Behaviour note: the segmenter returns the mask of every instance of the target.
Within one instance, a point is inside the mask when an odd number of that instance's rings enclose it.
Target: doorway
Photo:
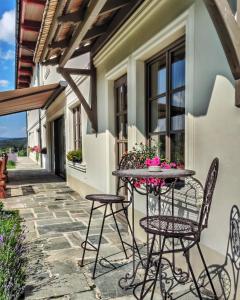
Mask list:
[[[54,155],[55,165],[55,174],[61,177],[65,178],[66,176],[66,160],[65,141],[65,121],[64,116],[62,116],[54,121],[54,147],[55,151]]]

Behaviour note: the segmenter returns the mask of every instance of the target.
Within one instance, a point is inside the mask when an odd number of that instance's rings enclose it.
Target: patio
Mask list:
[[[85,238],[91,204],[92,203],[81,198],[79,194],[67,186],[65,182],[58,177],[40,168],[30,158],[19,158],[16,169],[9,172],[9,183],[7,191],[8,198],[4,200],[6,209],[18,209],[26,227],[26,236],[28,244],[28,261],[27,281],[24,298],[29,300],[46,299],[116,299],[123,300],[128,299],[133,300],[132,289],[124,290],[119,287],[118,282],[127,272],[131,272],[131,255],[129,260],[125,259],[113,220],[109,219],[105,226],[100,253],[116,266],[115,270],[98,265],[96,278],[93,282],[91,277],[95,252],[86,251],[86,266],[80,269],[79,264],[82,253],[81,244]],[[228,299],[230,295],[229,286],[232,294],[236,289],[238,282],[230,281],[224,281],[224,276],[229,274],[225,269],[226,265],[213,266],[218,268],[218,272]],[[97,245],[102,217],[102,212],[98,210],[94,214],[91,233],[89,239],[93,244]],[[184,289],[188,293],[181,299],[199,299],[189,291],[189,284]],[[126,241],[131,242],[125,227],[119,223],[119,227]],[[154,296],[154,300],[161,299],[158,291]],[[183,290],[179,290],[181,296]],[[140,247],[143,253],[144,248]],[[139,275],[143,275],[140,270]],[[211,263],[215,262],[214,258]]]

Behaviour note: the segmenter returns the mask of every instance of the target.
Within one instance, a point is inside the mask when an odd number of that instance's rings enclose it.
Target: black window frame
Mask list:
[[[171,89],[171,53],[179,49],[184,48],[185,52],[185,62],[186,60],[186,43],[185,36],[181,37],[174,42],[169,45],[146,61],[145,62],[145,71],[146,77],[145,75],[146,89],[146,131],[147,143],[151,146],[151,141],[153,136],[158,136],[162,135],[165,136],[165,157],[168,161],[172,159],[171,154],[171,135],[180,131],[184,133],[184,143],[183,164],[185,161],[185,129],[177,131],[171,130],[171,111],[170,113],[171,102],[170,104],[172,94],[177,92],[186,91],[186,76],[185,79],[185,84],[179,88]],[[166,58],[166,70],[167,74],[166,76],[167,80],[166,85],[166,92],[157,95],[150,98],[150,91],[151,87],[150,82],[150,66],[164,57]],[[150,131],[151,125],[151,111],[150,107],[151,101],[156,100],[166,95],[166,133],[154,133]],[[186,117],[186,104],[185,106],[185,115]],[[185,116],[183,121],[185,122]]]

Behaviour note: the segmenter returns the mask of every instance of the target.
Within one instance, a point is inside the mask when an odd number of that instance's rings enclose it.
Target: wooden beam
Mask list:
[[[235,105],[240,108],[240,79],[236,80],[235,81]]]
[[[23,0],[23,2],[30,4],[34,4],[42,6],[45,6],[46,2],[46,0]]]
[[[18,73],[31,76],[33,71],[32,72],[32,67],[21,67],[20,69],[19,67]]]
[[[231,8],[227,0],[203,0],[206,6],[210,15],[220,39],[227,58],[233,75],[236,80],[240,78],[240,27],[236,21],[235,17],[232,12]]]
[[[79,46],[82,41],[84,37],[95,21],[98,15],[107,1],[108,0],[94,0],[96,1],[91,1],[86,11],[84,18],[84,20],[80,23],[78,25],[72,36],[71,40],[69,44],[69,47],[65,49],[59,63],[60,67],[64,67],[75,51],[75,49]]]
[[[91,76],[92,74],[92,70],[90,69],[84,69],[68,68],[64,68],[64,70],[70,74],[75,75],[80,75]]]
[[[127,0],[108,0],[104,7],[103,8],[100,13],[100,15],[102,15],[113,12],[119,9],[120,9],[125,6],[131,4],[131,1]]]
[[[19,59],[20,62],[25,63],[32,64],[30,65],[34,66],[33,57],[31,56],[21,56]]]
[[[91,48],[90,46],[83,46],[78,49],[76,50],[75,51],[71,57],[71,59],[77,57],[86,53],[90,52]],[[47,60],[43,62],[42,61],[42,65],[55,65],[59,64],[60,59],[60,55],[59,57],[57,57]]]
[[[78,49],[76,50],[75,51],[71,57],[72,58],[77,57],[86,53],[90,52],[91,50],[91,46],[83,46]]]
[[[58,67],[57,69],[57,73],[58,71],[68,83],[78,98],[86,113],[92,125],[93,130],[96,132],[97,132],[97,121],[95,117],[95,115],[78,87],[67,70],[64,69],[66,68]]]
[[[109,25],[107,29],[94,43],[91,51],[93,56],[97,55],[96,54],[106,43],[119,29],[126,21],[131,15],[144,1],[145,0],[131,0],[129,5],[123,7],[118,11],[116,15],[112,21]]]
[[[24,22],[25,23],[21,24],[21,28],[26,31],[40,32],[39,31],[41,26],[41,22],[28,20],[24,20]]]
[[[88,41],[93,39],[97,37],[102,35],[102,34],[106,32],[107,27],[105,25],[103,26],[98,26],[91,29],[90,29],[84,37],[82,42]]]
[[[237,15],[236,16],[238,24],[240,25],[240,0],[237,0]]]
[[[49,46],[49,48],[54,49],[60,48],[62,49],[67,47],[69,43],[69,38],[64,39],[59,41],[53,41]]]
[[[85,11],[85,8],[81,8],[80,10],[64,15],[58,17],[58,23],[63,23],[70,22],[74,23],[81,22],[83,20]]]
[[[20,75],[18,78],[19,81],[30,82],[31,82],[31,77],[29,76],[24,75]]]
[[[34,51],[35,50],[36,42],[28,41],[23,41],[20,43],[20,47],[25,48],[31,51]]]

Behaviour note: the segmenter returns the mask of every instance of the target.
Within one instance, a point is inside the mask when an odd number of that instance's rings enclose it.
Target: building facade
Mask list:
[[[204,232],[202,243],[213,262],[220,263],[226,252],[229,229],[229,217],[232,206],[240,203],[239,195],[238,176],[240,137],[239,133],[240,119],[240,110],[235,105],[235,81],[218,34],[205,5],[202,0],[169,0],[165,1],[153,0],[145,0],[96,54],[92,59],[96,70],[98,131],[94,132],[87,114],[70,85],[45,111],[28,111],[28,138],[30,147],[41,144],[41,148],[46,148],[46,152],[39,161],[44,168],[66,178],[68,185],[84,196],[90,193],[114,193],[116,188],[116,179],[111,173],[118,166],[119,157],[128,149],[132,149],[136,143],[150,141],[160,144],[160,154],[171,160],[181,161],[185,167],[196,171],[196,176],[203,184],[213,157],[220,157],[220,171],[210,217],[209,229]],[[39,61],[37,65],[39,69],[35,73],[32,79],[32,85],[43,85],[53,83],[63,79],[58,69],[58,65],[47,65]],[[87,102],[91,105],[90,77],[83,75],[73,75],[74,80]],[[87,69],[91,61],[91,56],[87,53],[67,61],[67,68]],[[70,150],[82,150],[82,163],[72,163],[66,159],[66,155]],[[139,219],[144,213],[144,199],[138,196],[135,206],[136,215]]]

